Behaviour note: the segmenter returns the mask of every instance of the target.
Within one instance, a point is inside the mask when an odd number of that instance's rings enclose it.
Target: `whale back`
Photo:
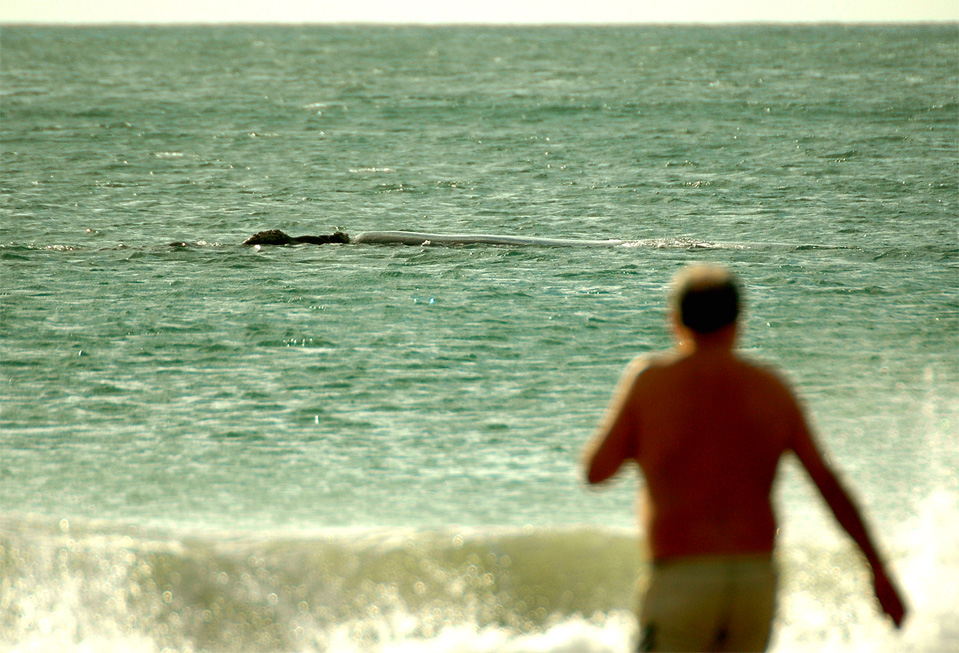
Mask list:
[[[293,239],[283,231],[276,229],[257,232],[241,244],[251,246],[258,245],[286,245],[292,243]]]
[[[349,243],[351,240],[348,234],[338,231],[328,235],[311,236],[309,235],[293,237],[278,229],[274,229],[256,233],[241,244],[250,246],[259,245],[284,245],[304,243],[311,244]]]
[[[426,245],[459,245],[482,244],[513,246],[596,247],[607,247],[624,244],[623,240],[583,240],[480,234],[444,234],[404,231],[376,231],[361,233],[353,238],[350,242],[366,244],[397,244],[421,246]]]

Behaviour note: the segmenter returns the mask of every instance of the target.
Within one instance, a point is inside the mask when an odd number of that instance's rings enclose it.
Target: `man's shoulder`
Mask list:
[[[669,350],[663,351],[644,353],[637,356],[629,363],[626,371],[628,375],[637,376],[658,372],[670,367],[677,361],[679,357],[676,352]]]
[[[773,365],[766,362],[745,357],[739,357],[744,369],[748,370],[749,384],[753,389],[769,400],[786,405],[795,405],[797,401],[797,396],[791,384],[787,379],[783,372]]]
[[[623,376],[623,380],[632,387],[633,391],[642,395],[654,391],[654,389],[672,385],[671,381],[677,363],[681,357],[675,351],[668,350],[656,352],[644,353],[634,358],[627,367]]]
[[[649,383],[656,384],[667,381],[674,376],[688,374],[684,369],[689,359],[677,350],[665,350],[641,354],[635,357],[626,368],[625,376],[632,379],[634,383],[645,384]],[[781,371],[771,364],[753,357],[736,352],[729,360],[733,363],[733,368],[726,368],[730,371],[738,367],[739,373],[734,373],[741,381],[771,390],[781,395],[790,396],[794,394],[791,385]]]

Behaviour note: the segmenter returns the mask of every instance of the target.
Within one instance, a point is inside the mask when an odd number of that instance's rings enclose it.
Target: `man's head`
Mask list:
[[[678,323],[698,335],[706,335],[736,323],[740,311],[741,295],[737,278],[731,271],[723,267],[714,265],[694,265],[682,269],[673,278],[670,299],[670,305]]]

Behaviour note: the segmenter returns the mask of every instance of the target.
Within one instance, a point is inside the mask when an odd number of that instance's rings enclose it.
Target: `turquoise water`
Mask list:
[[[774,650],[947,650],[955,645],[959,439],[958,35],[954,26],[778,28],[3,28],[0,60],[2,428],[0,495],[3,638],[13,649],[401,651],[615,651],[631,640],[633,580],[643,575],[632,511],[636,482],[627,478],[599,491],[585,490],[575,463],[625,363],[637,353],[669,346],[663,307],[666,281],[686,262],[716,261],[737,269],[749,289],[744,349],[785,369],[810,409],[826,449],[854,488],[917,609],[905,632],[896,635],[874,614],[860,564],[796,468],[786,465],[780,487],[784,584]],[[395,229],[629,241],[609,248],[345,245],[246,248],[238,243],[268,227],[296,235]]]

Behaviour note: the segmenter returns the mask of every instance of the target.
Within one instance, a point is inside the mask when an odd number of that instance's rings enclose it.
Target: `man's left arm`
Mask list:
[[[858,508],[834,472],[825,460],[797,406],[797,425],[796,434],[791,443],[791,448],[809,475],[839,523],[858,545],[872,571],[874,591],[882,610],[890,616],[897,628],[901,626],[907,612],[907,608],[898,589],[886,569],[885,561],[879,552],[872,535],[867,528]]]

